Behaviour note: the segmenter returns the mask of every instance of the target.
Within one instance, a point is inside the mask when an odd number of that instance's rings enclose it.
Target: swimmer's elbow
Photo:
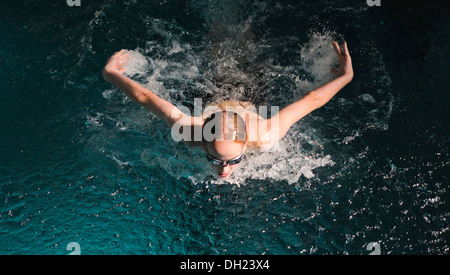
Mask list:
[[[141,105],[145,105],[144,106],[148,104],[149,103],[149,99],[147,95],[144,93],[138,93],[137,95],[136,93],[135,100],[136,102]]]
[[[321,92],[318,92],[314,90],[310,92],[304,97],[307,102],[308,102],[308,106],[310,110],[311,111],[315,110],[324,106],[327,102],[324,98]]]

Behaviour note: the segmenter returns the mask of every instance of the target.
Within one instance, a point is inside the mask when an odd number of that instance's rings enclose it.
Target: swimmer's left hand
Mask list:
[[[125,66],[126,64],[129,60],[129,52],[123,49],[122,50],[116,53],[112,56],[111,57],[105,66],[102,73],[106,81],[107,80],[108,80],[110,75],[116,74],[123,74],[126,70]]]
[[[352,63],[348,48],[346,42],[344,42],[343,47],[340,47],[338,43],[334,41],[332,43],[338,59],[339,64],[339,68],[332,68],[331,71],[336,77],[346,76],[351,80],[353,77],[353,70]]]

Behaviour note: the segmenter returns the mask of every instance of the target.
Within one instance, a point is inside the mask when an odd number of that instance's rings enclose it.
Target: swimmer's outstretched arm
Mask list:
[[[130,99],[146,108],[163,120],[171,127],[182,118],[189,121],[190,124],[191,117],[186,115],[169,102],[159,97],[155,94],[134,81],[128,78],[123,75],[126,69],[124,66],[129,59],[129,55],[125,50],[121,50],[112,56],[107,63],[102,72],[105,79],[121,89]]]
[[[308,114],[324,105],[353,79],[353,71],[351,58],[345,41],[342,48],[334,40],[332,43],[338,59],[339,65],[339,69],[332,68],[331,71],[336,77],[335,79],[321,87],[310,92],[302,98],[284,108],[277,114],[273,117],[269,119],[270,125],[273,125],[272,129],[275,129],[276,123],[278,121],[277,141],[285,135],[291,126]]]

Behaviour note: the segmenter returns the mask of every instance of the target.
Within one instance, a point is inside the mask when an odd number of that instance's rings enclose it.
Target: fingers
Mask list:
[[[341,49],[336,41],[332,41],[332,44],[335,51],[337,55],[340,55],[341,53]]]
[[[119,51],[115,53],[114,53],[113,57],[116,57],[121,58],[125,56],[129,56],[129,52],[127,50],[123,49]]]
[[[344,42],[344,46],[345,54],[348,56],[350,56],[349,51],[347,46],[347,42]]]
[[[125,61],[129,61],[130,60],[130,56],[129,52],[126,52],[126,53],[122,55],[123,60]]]
[[[114,53],[112,56],[113,57],[118,57],[122,55],[125,50],[123,49],[119,51]]]
[[[118,62],[122,64],[124,64],[128,62],[130,59],[129,54],[128,52],[118,57]]]
[[[340,46],[339,45],[336,41],[332,41],[333,47],[337,55],[345,55],[349,56],[350,55],[348,49],[347,44],[345,41],[343,44],[343,48]]]
[[[116,65],[118,69],[122,72],[122,70],[125,71],[124,65],[130,60],[129,52],[126,50],[122,49],[122,50],[118,52],[114,55],[116,59],[117,65]]]

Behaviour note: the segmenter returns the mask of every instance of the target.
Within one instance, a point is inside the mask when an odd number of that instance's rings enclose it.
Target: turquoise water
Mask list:
[[[83,254],[368,254],[367,244],[377,242],[382,254],[448,254],[449,211],[448,200],[449,118],[448,114],[449,6],[442,1],[400,1],[370,8],[363,0],[343,1],[226,1],[81,1],[81,7],[70,7],[62,0],[50,3],[42,1],[13,1],[0,3],[0,121],[0,254],[69,254],[67,244],[77,242]],[[201,98],[203,103],[219,98],[230,97],[252,101],[256,104],[283,107],[331,79],[330,68],[335,61],[330,42],[334,39],[348,42],[355,70],[355,79],[326,105],[295,125],[273,153],[250,153],[231,179],[222,182],[213,176],[203,154],[173,141],[164,123],[126,98],[121,92],[102,79],[101,70],[110,55],[123,48],[133,52],[127,75],[174,104],[194,108],[194,98]]]

